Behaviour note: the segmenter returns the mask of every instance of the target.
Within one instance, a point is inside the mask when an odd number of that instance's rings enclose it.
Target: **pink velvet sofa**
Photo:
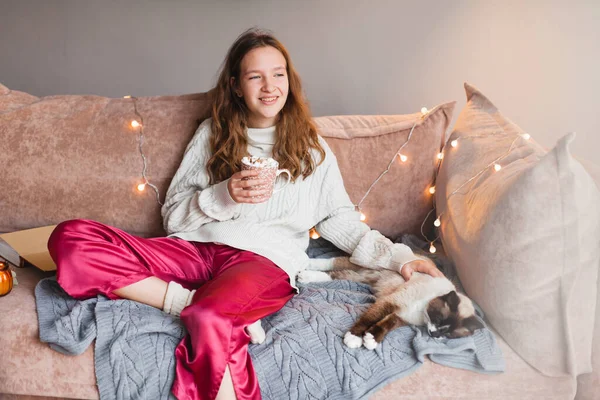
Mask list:
[[[209,115],[210,93],[176,96],[112,99],[95,96],[55,96],[40,98],[0,86],[0,153],[3,159],[0,180],[0,233],[54,224],[70,218],[90,218],[145,236],[163,235],[156,193],[148,185],[142,193],[136,187],[144,182],[141,146],[146,162],[145,178],[156,186],[161,201],[186,146],[199,122]],[[369,223],[390,237],[407,232],[421,234],[421,226],[435,202],[428,190],[433,183],[439,163],[437,155],[447,139],[446,133],[454,111],[454,102],[433,107],[429,112],[392,116],[352,116],[316,118],[317,125],[337,156],[347,189],[353,201],[359,203],[371,184],[386,167],[400,145],[407,140],[413,127],[410,143],[402,152],[411,155],[406,163],[395,163],[360,206]],[[19,283],[10,294],[0,299],[0,399],[74,398],[98,399],[92,348],[75,357],[62,355],[39,341],[34,288],[39,279],[53,274],[30,267],[16,270]],[[596,399],[600,382],[598,333],[595,336],[595,373],[579,375],[546,376],[523,359],[497,334],[497,339],[506,360],[506,372],[498,375],[486,375],[441,366],[428,361],[413,374],[393,382],[374,394],[371,399]],[[431,218],[426,221],[425,233],[432,237]],[[139,121],[143,127],[132,128],[131,120]],[[354,169],[357,161],[366,168]],[[599,333],[599,317],[594,332]]]

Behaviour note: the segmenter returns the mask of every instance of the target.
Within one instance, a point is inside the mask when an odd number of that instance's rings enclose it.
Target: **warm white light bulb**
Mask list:
[[[456,139],[451,141],[451,146],[453,147],[457,147],[458,143],[458,142]]]
[[[438,152],[437,158],[440,160],[442,160],[444,156],[442,152],[440,152],[439,154]]]
[[[142,184],[137,185],[137,190],[141,192],[145,190],[145,185],[146,187],[145,183],[140,183]]]
[[[428,111],[427,107],[422,107],[421,109],[421,113],[423,114],[427,114],[428,112]]]
[[[437,250],[435,246],[434,246],[432,242],[431,245],[429,249],[430,253],[432,253],[432,254],[436,252]]]
[[[429,188],[429,192],[430,194],[434,194],[435,192],[435,186],[433,186]]]
[[[320,237],[319,233],[315,230],[313,230],[310,236],[313,239],[318,239]]]
[[[496,171],[500,171],[502,167],[500,167],[502,166],[498,164],[494,164],[494,168]]]
[[[531,136],[529,135],[531,134],[525,133],[521,135],[525,140],[529,140]]]
[[[127,99],[131,98],[131,95],[125,95],[124,98]]]
[[[434,222],[434,226],[437,227],[439,227],[441,224],[441,222],[439,218],[437,218]]]
[[[406,162],[408,158],[406,158],[408,157],[402,154],[400,154],[400,158],[402,162]]]
[[[140,126],[140,123],[138,121],[134,120],[132,120],[131,125],[134,128],[136,128]]]
[[[361,221],[365,221],[366,219],[366,215],[361,212],[360,215],[360,219]]]

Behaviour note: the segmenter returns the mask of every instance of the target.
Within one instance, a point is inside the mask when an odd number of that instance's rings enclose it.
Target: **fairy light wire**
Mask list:
[[[363,201],[367,198],[371,191],[374,187],[384,175],[388,173],[395,161],[397,157],[402,157],[401,151],[407,146],[413,134],[414,130],[418,123],[424,119],[426,115],[435,110],[431,110],[427,111],[424,107],[421,112],[422,114],[421,118],[417,119],[414,123],[412,127],[406,140],[394,154],[387,167],[377,178],[370,186],[364,195],[361,199],[355,206],[360,212]]]
[[[480,171],[475,175],[466,181],[462,183],[459,187],[449,194],[447,198],[447,201],[455,194],[459,192],[464,186],[478,177],[486,171],[492,166],[499,165],[498,162],[509,155],[512,151],[514,145],[520,137],[521,138],[523,137],[519,135],[514,139],[509,148],[507,152],[504,153],[488,164]],[[442,213],[441,212],[440,217]]]
[[[142,177],[144,181],[143,185],[149,186],[154,190],[158,204],[162,206],[163,204],[160,200],[160,194],[158,188],[148,180],[146,173],[148,168],[147,161],[146,157],[143,150],[144,137],[143,133],[144,127],[144,123],[143,118],[138,111],[137,104],[137,97],[129,97],[133,100],[134,112],[139,119],[137,128],[139,129],[138,142],[138,149],[143,162]]]
[[[512,153],[514,145],[519,139],[523,139],[526,142],[530,142],[530,135],[526,133],[524,134],[518,134],[512,142],[507,151],[487,164],[485,167],[476,174],[464,182],[457,188],[450,193],[446,198],[446,203],[448,204],[451,198],[456,194],[466,185],[480,176],[492,166],[496,172],[500,171],[502,167],[499,163],[505,158]],[[438,213],[434,224],[438,229],[438,233],[435,239],[430,241],[431,245],[441,237],[439,226],[441,226],[441,219],[445,212],[445,211]],[[435,196],[434,198],[434,207],[429,212],[421,225],[421,233],[429,242],[424,233],[424,225],[433,211],[436,210],[435,201]],[[489,137],[489,135],[475,135],[473,136],[464,137],[460,139],[469,139],[481,137]],[[441,150],[444,151],[447,146],[446,146]],[[439,166],[438,171],[439,173]]]

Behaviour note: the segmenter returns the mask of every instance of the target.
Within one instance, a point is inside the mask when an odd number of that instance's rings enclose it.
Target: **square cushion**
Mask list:
[[[456,265],[457,271],[466,291],[482,308],[494,328],[517,353],[538,370],[550,376],[573,375],[589,372],[591,368],[591,354],[600,252],[600,193],[591,177],[569,152],[569,145],[576,135],[569,134],[559,140],[555,148],[547,151],[522,136],[525,132],[501,114],[493,104],[478,89],[466,84],[467,104],[459,116],[449,141],[457,140],[457,147],[446,146],[436,185],[437,214],[441,221],[441,236],[444,247]],[[501,165],[501,169],[496,171],[493,164]]]
[[[208,117],[211,105],[209,93],[174,96],[144,97],[139,99],[65,95],[38,98],[0,85],[0,152],[4,166],[0,179],[0,232],[9,232],[36,227],[56,224],[64,220],[76,218],[89,218],[120,228],[137,235],[149,237],[163,234],[161,215],[155,192],[148,186],[144,192],[138,192],[136,188],[142,181],[143,162],[139,150],[139,129],[133,129],[130,124],[133,119],[139,120],[134,105],[134,101],[144,126],[142,147],[147,163],[146,174],[150,182],[158,187],[162,202],[171,179],[179,165],[185,149],[201,119]]]
[[[361,205],[361,210],[367,218],[366,223],[372,228],[391,238],[397,238],[403,233],[411,233],[421,235],[421,225],[432,207],[433,197],[428,191],[433,182],[439,161],[437,156],[445,140],[445,134],[452,117],[455,101],[437,106],[424,115],[420,113],[403,115],[355,116],[330,116],[314,118],[318,129],[336,156],[347,192],[355,205],[359,203],[371,185],[388,166],[394,155],[407,140],[414,124],[414,130],[408,143],[400,153],[408,157],[405,163],[396,158],[389,170],[372,189]]]

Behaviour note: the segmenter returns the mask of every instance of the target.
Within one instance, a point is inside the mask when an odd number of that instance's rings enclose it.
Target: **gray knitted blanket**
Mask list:
[[[368,286],[348,281],[333,281],[305,285],[299,284],[300,293],[293,298],[278,312],[262,320],[267,334],[265,344],[248,346],[264,399],[363,399],[391,381],[407,375],[417,369],[428,355],[432,361],[448,366],[484,373],[504,372],[504,361],[493,335],[487,328],[478,331],[471,337],[456,339],[432,339],[419,328],[405,326],[391,332],[376,350],[350,349],[343,345],[342,337],[353,322],[374,300]],[[111,301],[104,297],[78,301],[67,295],[52,277],[39,282],[35,290],[41,340],[59,352],[73,355],[80,354],[95,340],[95,370],[101,399],[160,399],[173,398],[170,392],[175,370],[174,349],[186,332],[179,320],[155,308],[127,300]],[[311,257],[325,257],[335,255],[326,247],[313,246]]]

